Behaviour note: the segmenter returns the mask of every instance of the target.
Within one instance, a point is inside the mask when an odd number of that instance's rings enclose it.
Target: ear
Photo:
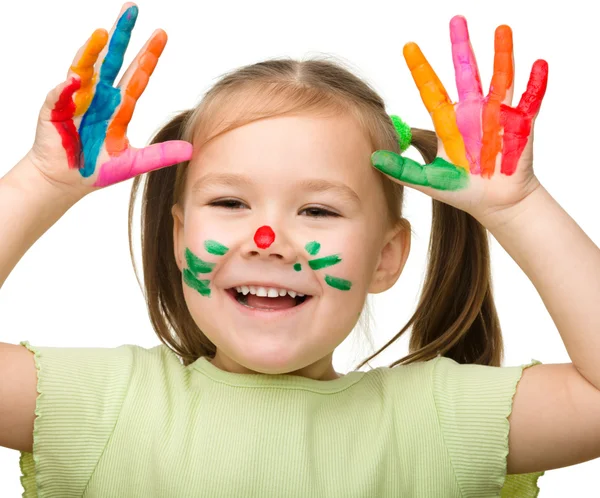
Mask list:
[[[171,212],[173,216],[173,246],[177,265],[180,271],[183,271],[184,265],[183,261],[184,261],[182,249],[184,245],[184,238],[183,240],[184,232],[184,221],[183,211],[180,205],[177,203],[172,206]]]
[[[368,292],[376,294],[387,290],[393,286],[401,274],[408,257],[410,251],[411,241],[411,226],[409,221],[403,218],[399,221],[397,225],[389,230],[386,234],[381,252],[379,256],[379,260],[369,287]]]

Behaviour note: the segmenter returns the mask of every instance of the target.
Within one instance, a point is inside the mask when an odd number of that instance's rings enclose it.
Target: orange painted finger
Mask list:
[[[511,99],[509,94],[512,90],[514,79],[514,64],[512,31],[509,26],[503,25],[497,28],[495,34],[495,45],[494,70],[488,96],[485,102],[482,115],[482,124],[483,132],[481,156],[481,173],[482,177],[490,178],[493,174],[495,169],[496,159],[502,148],[501,126],[500,119],[500,107],[501,103],[508,104]]]
[[[81,81],[81,86],[74,96],[74,102],[76,106],[75,116],[79,116],[85,113],[90,104],[93,97],[95,81],[94,65],[100,53],[108,42],[108,34],[106,30],[102,29],[97,29],[91,36],[83,47],[81,54],[71,66],[69,70],[78,75]]]
[[[111,155],[121,152],[127,148],[129,143],[126,137],[127,129],[133,115],[136,103],[144,91],[154,70],[167,42],[167,34],[160,29],[148,42],[145,47],[141,50],[136,62],[136,66],[131,75],[125,83],[125,87],[122,91],[122,100],[119,108],[113,119],[107,129],[105,144],[107,150]]]
[[[404,46],[403,53],[406,61],[424,104],[431,116],[435,130],[444,147],[451,161],[456,165],[469,170],[469,165],[465,153],[464,141],[458,129],[454,107],[444,87],[433,69],[424,56],[417,44],[411,42]]]

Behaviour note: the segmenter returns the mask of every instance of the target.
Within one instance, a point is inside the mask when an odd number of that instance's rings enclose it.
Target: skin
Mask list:
[[[211,274],[211,297],[204,297],[188,285],[182,284],[186,303],[195,322],[218,349],[212,364],[228,372],[298,375],[317,380],[331,380],[341,377],[332,366],[333,351],[349,335],[356,323],[368,293],[384,292],[396,282],[405,264],[410,248],[410,231],[388,224],[381,174],[370,165],[370,156],[373,150],[354,119],[346,115],[325,118],[305,115],[280,117],[257,121],[228,132],[198,148],[190,163],[183,198],[173,206],[175,255],[180,270],[186,268],[185,249],[190,248],[200,259],[216,264]],[[264,312],[261,317],[247,317],[225,291],[236,284],[273,281],[313,297],[294,316],[271,319]],[[322,255],[340,254],[342,261],[326,270],[313,270],[307,263],[313,257],[305,250],[306,243],[319,240]],[[322,191],[301,187],[300,183],[307,180],[336,182],[354,191],[357,200],[334,190]],[[266,249],[259,249],[253,240],[257,227],[270,226],[276,235],[272,244]],[[206,239],[217,240],[229,248],[224,256],[212,256],[203,248]],[[220,174],[247,175],[247,181],[233,184],[218,183],[213,177]],[[351,290],[339,290],[325,282],[325,274],[352,282]],[[333,211],[341,216],[315,216],[318,208]],[[211,203],[228,199],[238,201],[227,206],[216,206]],[[303,271],[293,269],[299,262]],[[203,178],[197,189],[192,188]]]

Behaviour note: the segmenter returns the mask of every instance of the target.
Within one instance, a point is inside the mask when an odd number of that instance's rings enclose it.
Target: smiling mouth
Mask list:
[[[309,295],[298,295],[297,293],[288,291],[284,294],[282,288],[276,295],[272,292],[266,294],[259,289],[246,287],[243,291],[239,288],[234,287],[226,290],[237,302],[246,307],[252,309],[256,309],[264,311],[274,311],[288,309],[298,306],[313,297]]]

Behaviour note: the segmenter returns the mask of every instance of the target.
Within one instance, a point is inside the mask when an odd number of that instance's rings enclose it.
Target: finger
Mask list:
[[[94,70],[94,66],[100,53],[106,45],[108,40],[108,33],[103,29],[97,29],[78,52],[69,70],[68,79],[75,74],[80,78],[81,86],[74,96],[74,100],[76,108],[75,115],[79,116],[85,113],[88,108],[93,96],[96,77]]]
[[[193,151],[192,146],[189,142],[181,141],[169,141],[148,146],[142,149],[137,149],[129,148],[122,154],[112,159],[101,166],[98,176],[93,186],[103,187],[117,183],[154,170],[173,165],[189,160],[192,156]]]
[[[495,42],[494,69],[489,91],[488,98],[493,99],[510,106],[512,101],[512,93],[514,86],[514,63],[512,29],[506,25],[502,25],[497,28],[495,34]]]
[[[100,80],[107,85],[112,86],[120,70],[123,63],[124,55],[130,40],[132,31],[136,23],[138,12],[138,7],[133,4],[125,4],[122,10],[125,9],[120,16],[111,33],[107,49],[103,58],[99,72]]]
[[[49,120],[54,126],[61,138],[61,143],[66,154],[69,168],[78,168],[79,164],[81,151],[78,133],[72,118],[76,109],[73,97],[75,93],[79,90],[81,83],[78,76],[74,75],[62,84],[57,86],[48,95],[40,117],[42,119],[47,119],[47,113],[51,108]]]
[[[385,174],[390,176],[394,179],[404,182],[413,186],[419,186],[432,188],[438,190],[459,190],[467,187],[469,183],[469,173],[463,168],[458,167],[438,157],[430,164],[424,166],[413,160],[390,151],[382,150],[377,150],[371,156],[372,165]]]
[[[108,127],[105,144],[110,155],[124,151],[128,146],[128,141],[126,137],[127,128],[132,117],[137,101],[145,89],[167,42],[167,34],[162,30],[157,30],[142,49],[136,59],[132,64],[121,83],[125,85],[119,109]]]
[[[481,154],[481,177],[491,178],[495,171],[498,154],[501,152],[502,144],[500,116],[501,105],[509,106],[512,101],[512,96],[514,85],[514,65],[512,31],[509,26],[503,25],[497,28],[495,34],[495,44],[494,67],[489,93],[483,108],[482,119],[483,134]]]
[[[455,78],[460,102],[471,99],[482,99],[482,87],[477,64],[470,40],[466,19],[462,16],[454,16],[450,22],[450,35],[451,39],[453,60],[455,71]]]
[[[454,108],[443,85],[422,53],[417,44],[411,42],[405,45],[403,51],[405,59],[425,106],[431,115],[435,130],[453,163],[464,168],[469,168],[465,153],[464,141],[457,127]]]
[[[530,75],[526,90],[522,96],[517,108],[521,112],[529,119],[533,119],[538,113],[547,88],[548,72],[548,65],[546,61],[540,59],[534,62]]]

